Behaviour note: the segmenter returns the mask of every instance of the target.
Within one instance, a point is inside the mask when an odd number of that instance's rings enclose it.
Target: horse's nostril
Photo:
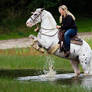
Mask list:
[[[28,24],[30,23],[26,22],[26,26],[30,25]]]
[[[32,27],[32,24],[30,22],[26,22],[26,26],[28,27]]]
[[[28,22],[25,23],[28,24]]]

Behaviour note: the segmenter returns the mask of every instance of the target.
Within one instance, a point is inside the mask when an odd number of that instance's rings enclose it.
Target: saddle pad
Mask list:
[[[71,39],[71,43],[73,44],[82,45],[83,43],[83,41],[79,38],[78,37],[76,38]]]

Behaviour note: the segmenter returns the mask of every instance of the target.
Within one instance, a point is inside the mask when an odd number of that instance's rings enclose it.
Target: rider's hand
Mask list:
[[[61,28],[61,26],[57,25],[56,27],[57,29]]]
[[[36,32],[40,31],[39,30],[39,27],[38,26],[37,28],[33,30]]]

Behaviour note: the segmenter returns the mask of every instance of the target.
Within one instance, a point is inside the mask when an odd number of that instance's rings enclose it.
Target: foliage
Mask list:
[[[41,7],[47,9],[45,10],[49,10],[52,13],[55,18],[58,24],[58,19],[60,15],[59,14],[58,9],[59,5],[63,4],[67,5],[70,11],[74,13],[75,17],[85,16],[84,19],[84,20],[78,20],[78,22],[79,32],[84,31],[90,32],[91,28],[92,29],[90,25],[92,24],[91,20],[92,18],[91,19],[92,14],[92,10],[91,3],[86,0],[0,0],[0,39],[8,39],[13,37],[16,38],[21,37],[25,37],[29,35],[31,33],[36,34],[33,32],[34,28],[30,29],[25,26],[26,21],[30,16],[32,11],[33,11],[37,8]],[[85,22],[85,17],[86,18],[88,18],[88,21]]]

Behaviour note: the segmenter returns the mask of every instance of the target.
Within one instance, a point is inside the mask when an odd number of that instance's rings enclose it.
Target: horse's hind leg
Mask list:
[[[84,74],[88,74],[89,73],[90,61],[90,56],[81,55],[83,56],[79,56],[80,63],[82,66],[84,73]]]
[[[76,75],[76,76],[80,75],[80,70],[78,65],[79,63],[79,61],[71,60],[71,63],[73,68]]]

